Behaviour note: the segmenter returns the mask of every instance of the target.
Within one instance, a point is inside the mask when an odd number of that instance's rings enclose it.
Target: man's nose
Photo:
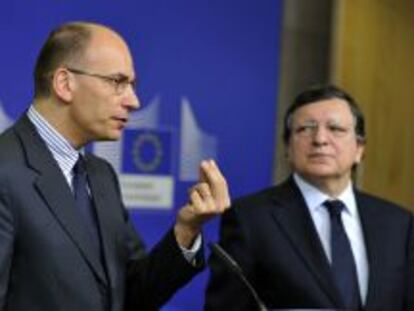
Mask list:
[[[127,107],[130,110],[135,110],[139,109],[141,105],[140,102],[138,95],[137,95],[135,90],[132,88],[130,88],[127,95],[124,99],[123,105]]]
[[[314,131],[312,136],[312,140],[315,145],[322,145],[327,143],[328,142],[329,134],[328,129],[324,126],[319,125],[314,128]]]

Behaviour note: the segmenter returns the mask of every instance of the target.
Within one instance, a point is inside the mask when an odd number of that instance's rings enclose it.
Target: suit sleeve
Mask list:
[[[257,308],[251,294],[245,285],[230,269],[225,266],[221,260],[212,255],[209,257],[209,264],[211,271],[210,278],[207,289],[205,307],[205,311],[222,310],[235,310],[239,311],[248,310],[256,310]],[[250,242],[249,233],[242,224],[242,220],[239,216],[238,209],[243,208],[236,203],[223,215],[220,230],[220,238],[219,243],[225,251],[229,253],[242,269],[244,273],[251,283],[255,284],[253,266],[254,268],[254,251]]]
[[[148,253],[145,252],[144,245],[141,239],[134,229],[127,211],[122,205],[126,227],[126,241],[129,252],[126,275],[125,311],[134,310],[157,310],[171,298],[178,289],[182,287],[192,279],[192,277],[203,269],[205,264],[204,261],[203,246],[196,256],[195,265],[190,264],[185,258],[175,238],[173,229],[169,230],[160,242]],[[114,172],[111,169],[115,181],[119,197],[120,191],[119,184]]]
[[[153,248],[149,254],[140,259],[131,261],[128,266],[127,284],[126,289],[127,293],[126,298],[126,306],[125,310],[157,310],[171,298],[177,290],[189,282],[195,274],[202,270],[204,266],[202,253],[196,266],[191,265],[184,257],[176,242],[173,230],[170,230],[158,244]]]
[[[4,310],[7,298],[11,263],[13,254],[14,234],[14,218],[10,209],[10,205],[6,196],[5,189],[0,186],[0,310]]]

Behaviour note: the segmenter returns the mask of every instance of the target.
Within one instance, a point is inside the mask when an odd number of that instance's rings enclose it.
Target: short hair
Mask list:
[[[323,86],[318,86],[309,88],[298,94],[291,105],[286,112],[284,119],[284,123],[283,140],[285,145],[288,145],[292,130],[291,128],[293,115],[299,108],[319,101],[337,98],[343,100],[347,103],[354,118],[355,130],[358,142],[364,145],[366,141],[365,122],[363,114],[355,100],[348,93],[336,86],[332,85],[325,85]]]
[[[83,55],[92,36],[92,31],[89,23],[83,22],[73,22],[64,24],[53,30],[49,35],[45,43],[41,49],[35,65],[34,74],[34,94],[35,98],[47,97],[51,95],[51,83],[54,71],[59,67],[72,61],[77,60]]]

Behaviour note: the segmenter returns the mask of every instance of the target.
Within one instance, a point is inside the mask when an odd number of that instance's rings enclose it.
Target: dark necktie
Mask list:
[[[87,183],[87,175],[85,167],[85,163],[82,155],[79,155],[78,160],[73,168],[74,175],[73,178],[73,190],[75,198],[76,204],[77,209],[83,221],[82,227],[85,228],[85,231],[90,238],[91,241],[94,246],[95,250],[99,257],[100,251],[100,242],[98,229],[94,207],[89,194]]]
[[[323,204],[328,208],[331,222],[331,250],[332,258],[331,269],[338,288],[341,294],[347,310],[359,310],[361,306],[361,303],[355,263],[349,240],[343,226],[341,214],[345,207],[344,203],[339,200],[334,200],[332,201],[327,201]]]

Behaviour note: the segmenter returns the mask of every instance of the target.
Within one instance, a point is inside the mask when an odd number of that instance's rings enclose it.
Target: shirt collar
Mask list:
[[[79,156],[79,151],[74,148],[67,139],[56,130],[35,108],[32,104],[27,113],[28,117],[35,127],[41,137],[45,142],[48,148],[51,152],[53,156],[63,170],[71,170],[75,164]]]
[[[334,198],[331,197],[321,191],[316,187],[306,181],[296,173],[294,173],[293,177],[304,198],[307,205],[311,212],[317,210],[322,207],[324,202],[327,200],[335,200],[333,199],[341,200],[346,206],[345,212],[353,216],[357,216],[357,209],[355,196],[352,185],[352,182],[350,181],[347,186],[342,193],[338,196]]]

